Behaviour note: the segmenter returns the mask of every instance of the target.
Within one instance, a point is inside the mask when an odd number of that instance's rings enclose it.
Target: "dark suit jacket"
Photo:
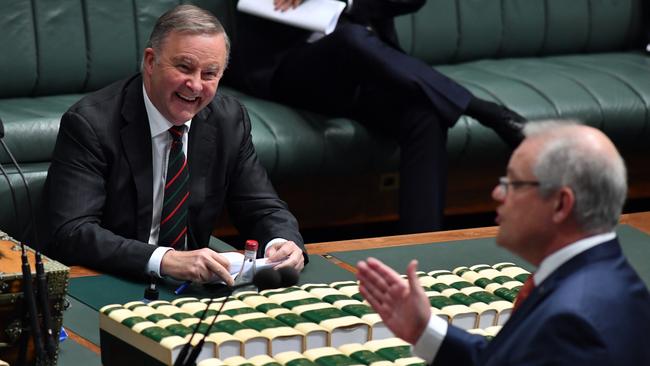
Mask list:
[[[528,298],[512,316],[493,340],[488,343],[483,337],[472,335],[451,326],[432,365],[490,365],[496,366],[519,365],[562,365],[573,366],[650,365],[650,295],[646,287],[624,257],[616,238],[584,252],[563,265],[534,290]]]
[[[81,264],[104,271],[133,275],[143,274],[155,246],[147,244],[152,220],[152,150],[150,130],[142,93],[142,77],[137,75],[91,94],[72,106],[63,116],[45,187],[42,227],[47,253],[67,264]],[[255,152],[250,134],[251,126],[247,112],[237,100],[218,93],[213,101],[193,118],[189,135],[188,158],[190,177],[190,194],[188,222],[188,248],[198,248],[207,245],[212,230],[225,205],[229,208],[231,218],[242,234],[264,243],[277,236],[303,244],[296,220],[289,212],[285,203],[278,198]]]

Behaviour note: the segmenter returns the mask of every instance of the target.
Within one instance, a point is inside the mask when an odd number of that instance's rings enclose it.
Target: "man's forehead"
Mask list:
[[[194,65],[200,63],[203,68],[208,70],[213,69],[220,69],[220,63],[215,60],[209,60],[202,62],[195,57],[190,56],[192,55],[180,53],[182,54],[172,55],[171,60],[175,62],[182,62]]]
[[[212,42],[220,48],[226,49],[226,43],[224,33],[193,33],[178,31],[170,31],[165,37],[161,43],[161,48],[175,48],[182,47],[186,46],[189,41],[204,39],[210,40]]]
[[[507,173],[510,175],[517,175],[528,174],[532,172],[532,168],[542,148],[544,143],[543,139],[537,138],[526,138],[513,153],[509,162],[507,169]]]
[[[225,61],[227,57],[227,50],[223,33],[207,34],[191,34],[176,32],[171,32],[166,38],[161,47],[161,53],[175,61],[182,61],[194,63],[200,62],[203,67],[211,67],[218,70]],[[201,38],[210,40],[207,44],[201,41]],[[200,42],[191,42],[196,40]]]

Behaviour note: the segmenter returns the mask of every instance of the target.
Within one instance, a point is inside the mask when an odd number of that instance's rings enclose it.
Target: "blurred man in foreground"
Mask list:
[[[470,334],[453,326],[431,314],[429,303],[416,277],[417,261],[412,261],[407,268],[408,282],[401,279],[397,273],[379,261],[371,258],[358,264],[360,291],[396,335],[413,344],[415,353],[434,365],[650,365],[650,344],[647,339],[650,329],[650,295],[645,285],[626,260],[614,232],[626,195],[626,170],[622,159],[611,141],[601,132],[591,127],[555,122],[541,122],[527,125],[524,130],[526,138],[513,154],[507,169],[507,176],[500,179],[492,194],[499,203],[497,221],[499,228],[497,243],[539,268],[521,290],[515,304],[516,308],[511,317],[494,339],[488,342],[484,337]]]

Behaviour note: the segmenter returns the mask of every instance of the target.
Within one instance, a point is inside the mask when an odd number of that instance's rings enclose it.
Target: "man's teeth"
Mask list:
[[[199,97],[193,97],[185,96],[179,93],[176,93],[176,95],[180,98],[189,102],[193,102]]]

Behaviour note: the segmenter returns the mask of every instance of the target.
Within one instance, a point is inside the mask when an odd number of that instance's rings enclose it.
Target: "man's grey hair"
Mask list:
[[[544,144],[533,168],[533,172],[540,182],[540,193],[543,197],[547,197],[561,187],[566,186],[570,187],[575,195],[575,208],[573,214],[577,223],[585,232],[594,234],[611,231],[617,225],[627,193],[627,175],[624,162],[618,151],[614,158],[595,153],[586,143],[581,143],[580,136],[573,127],[580,123],[572,120],[562,121],[549,121],[526,123],[523,134],[528,137],[540,136],[549,139]]]
[[[230,51],[230,41],[221,22],[210,12],[194,5],[184,4],[171,9],[162,15],[157,21],[153,29],[146,46],[152,48],[158,52],[166,38],[171,32],[177,32],[194,35],[201,35],[206,34],[210,35],[223,34],[226,47],[226,62],[224,70],[228,63]]]

